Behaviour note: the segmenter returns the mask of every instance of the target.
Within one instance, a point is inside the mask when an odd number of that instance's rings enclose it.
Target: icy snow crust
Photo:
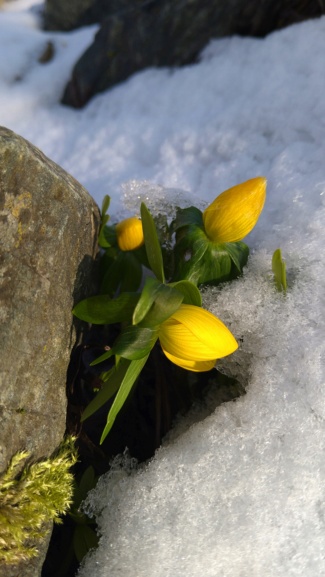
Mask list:
[[[153,211],[162,210],[170,214],[175,204],[204,206],[223,190],[256,175],[265,175],[268,180],[267,203],[256,227],[246,240],[252,250],[244,277],[226,286],[204,292],[204,304],[228,325],[240,343],[239,351],[219,364],[225,371],[237,377],[246,387],[246,396],[216,408],[211,394],[210,409],[194,408],[187,421],[180,421],[151,462],[139,469],[127,461],[99,480],[97,489],[89,496],[87,508],[97,515],[101,537],[99,549],[87,557],[78,577],[318,577],[325,574],[325,505],[324,308],[325,86],[324,65],[325,43],[325,19],[306,22],[273,34],[263,40],[235,37],[212,42],[203,53],[200,63],[177,70],[147,70],[94,99],[81,111],[71,110],[58,104],[73,63],[91,41],[96,26],[65,34],[40,31],[37,9],[30,0],[8,2],[0,13],[0,44],[6,57],[0,61],[0,123],[20,133],[79,180],[99,203],[106,192],[112,196],[112,221],[138,211],[138,200],[145,200]],[[285,297],[274,290],[271,271],[271,256],[279,246],[287,262],[289,287]],[[44,66],[37,62],[49,39],[55,43],[55,58]]]
[[[242,179],[237,174],[267,174],[269,181],[268,201],[262,217],[248,242],[255,248],[243,278],[220,289],[207,291],[204,296],[205,306],[222,318],[240,341],[240,350],[222,363],[225,369],[246,385],[247,394],[235,402],[222,405],[209,417],[198,423],[182,422],[149,465],[130,475],[116,472],[102,478],[87,507],[97,513],[101,538],[99,550],[88,558],[78,577],[135,577],[314,577],[325,573],[325,510],[324,505],[325,455],[324,358],[324,265],[320,243],[324,238],[324,138],[323,95],[324,81],[311,53],[302,55],[309,45],[309,28],[316,35],[324,26],[324,20],[280,32],[263,41],[234,39],[213,43],[203,58],[206,73],[195,81],[203,103],[206,92],[211,99],[211,89],[201,83],[215,82],[214,103],[198,107],[201,119],[210,105],[218,117],[196,135],[193,120],[182,153],[171,152],[172,174],[197,166],[196,154],[201,158],[201,187],[211,193],[214,178],[222,188]],[[289,289],[286,298],[275,291],[270,273],[272,252],[280,245],[287,260]],[[189,78],[197,73],[194,67],[184,72]],[[157,205],[162,190],[156,189]],[[208,158],[204,169],[204,151]]]
[[[325,570],[324,551],[325,514],[324,499],[325,462],[324,379],[324,323],[320,318],[324,309],[323,289],[319,283],[320,274],[324,278],[324,267],[301,258],[288,263],[296,270],[294,283],[286,298],[276,293],[270,280],[270,254],[262,251],[253,256],[243,279],[204,297],[211,311],[221,315],[241,341],[240,351],[232,356],[227,368],[247,384],[247,394],[235,402],[223,404],[209,417],[191,426],[183,420],[148,466],[130,475],[118,471],[103,477],[88,501],[88,509],[98,514],[99,528],[102,535],[99,550],[89,557],[79,576],[168,577],[289,577],[323,575]]]

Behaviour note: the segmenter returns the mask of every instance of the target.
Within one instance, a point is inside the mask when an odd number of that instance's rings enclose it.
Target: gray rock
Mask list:
[[[46,0],[44,8],[44,28],[48,30],[62,30],[67,31],[82,25],[82,21],[84,16],[94,3],[94,0],[78,0],[74,1],[60,0]]]
[[[84,106],[93,95],[108,88],[128,78],[131,74],[150,66],[179,66],[195,62],[199,54],[211,39],[233,34],[262,36],[275,29],[308,17],[321,15],[325,8],[316,0],[307,0],[307,7],[304,13],[298,0],[148,0],[141,2],[126,0],[115,0],[108,11],[104,2],[101,16],[106,15],[92,45],[84,53],[74,67],[71,79],[67,85],[61,103],[78,108]]]
[[[227,22],[232,22],[232,33],[240,32],[243,25],[246,30],[246,34],[263,34],[263,28],[268,31],[308,18],[316,17],[324,13],[324,2],[320,0],[276,0],[272,2],[265,0],[216,0],[197,2],[193,0],[186,0],[186,6],[194,5],[197,14],[200,19],[200,9],[208,3],[213,7],[214,11],[220,22],[220,27],[227,26]],[[180,4],[179,0],[68,0],[45,0],[43,15],[45,29],[52,30],[70,30],[78,27],[101,22],[107,17],[131,10],[142,5],[155,3],[162,9],[174,9],[177,13]],[[256,25],[262,28],[257,32],[253,32]]]
[[[44,28],[48,30],[61,30],[68,31],[78,27],[100,22],[106,17],[126,9],[131,9],[136,3],[140,4],[144,0],[51,0],[46,0],[44,7],[43,16]]]
[[[23,448],[30,451],[34,459],[49,456],[62,441],[66,424],[66,375],[71,352],[80,328],[74,320],[71,311],[75,303],[90,294],[92,273],[97,246],[99,219],[98,207],[85,189],[73,178],[31,144],[11,131],[0,127],[0,346],[1,354],[0,377],[0,471],[5,469],[12,455]],[[35,559],[29,570],[27,566],[14,575],[37,575]],[[9,577],[9,570],[4,574]]]

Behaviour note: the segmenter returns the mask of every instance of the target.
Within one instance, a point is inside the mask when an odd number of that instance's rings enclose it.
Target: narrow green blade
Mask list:
[[[275,250],[272,259],[272,268],[274,275],[275,282],[278,290],[286,292],[287,287],[286,272],[286,266],[285,262],[282,258],[281,248]]]
[[[134,325],[140,323],[150,309],[155,299],[161,283],[152,277],[148,277],[145,282],[141,295],[137,304],[134,310],[133,315],[132,322]]]
[[[164,284],[165,280],[162,253],[154,221],[149,211],[144,203],[141,203],[141,215],[146,251],[148,260],[151,268],[158,280],[159,280]]]
[[[149,356],[149,354],[141,359],[137,360],[129,361],[129,365],[127,369],[116,396],[107,418],[107,423],[104,429],[100,440],[100,444],[102,444],[112,427],[114,423],[116,417],[122,407],[128,396],[136,380],[145,364]],[[122,363],[124,359],[121,359],[120,364]]]
[[[125,359],[121,359],[118,365],[112,372],[109,378],[103,385],[101,389],[93,400],[89,404],[82,413],[81,422],[88,418],[100,408],[115,394],[124,378],[127,371],[131,362],[131,361]]]

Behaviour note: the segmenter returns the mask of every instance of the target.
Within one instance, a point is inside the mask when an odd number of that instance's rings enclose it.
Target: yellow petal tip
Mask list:
[[[203,214],[203,221],[206,233],[210,240],[217,243],[236,242],[243,239],[254,227],[262,211],[265,202],[267,179],[261,176],[258,176],[235,186],[221,193],[207,208]]]

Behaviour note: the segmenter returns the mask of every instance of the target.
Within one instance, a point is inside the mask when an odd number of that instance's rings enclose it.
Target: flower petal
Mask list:
[[[141,221],[136,217],[130,217],[118,223],[115,227],[117,238],[118,245],[121,251],[125,251],[134,250],[140,247],[144,242],[144,238],[142,225]]]
[[[211,370],[216,364],[216,359],[205,361],[186,360],[175,356],[169,353],[162,347],[164,353],[169,360],[180,367],[190,371],[197,372],[203,372]]]
[[[236,242],[243,239],[254,227],[264,206],[266,194],[266,179],[263,177],[256,177],[233,187],[225,191],[216,198],[207,208],[203,213],[203,221],[206,234],[212,241],[220,243],[231,242]]]
[[[210,312],[196,306],[182,304],[176,312],[160,326],[159,333],[159,337],[163,350],[174,356],[186,360],[205,361],[209,361],[229,355],[237,349],[238,345],[232,334],[222,322]]]

